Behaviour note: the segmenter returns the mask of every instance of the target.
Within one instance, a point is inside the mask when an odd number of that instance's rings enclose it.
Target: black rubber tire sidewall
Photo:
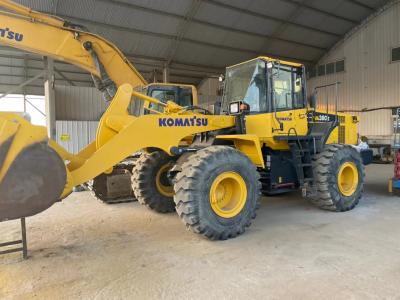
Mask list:
[[[253,219],[257,203],[253,200],[258,198],[255,182],[259,179],[251,172],[249,170],[244,164],[237,162],[233,162],[229,165],[223,164],[212,167],[208,178],[204,178],[204,184],[202,185],[201,194],[205,195],[204,200],[199,202],[199,213],[201,218],[213,224],[213,227],[224,226],[231,226],[233,227],[246,225],[249,219]],[[246,184],[247,192],[247,198],[244,206],[239,214],[229,219],[221,217],[214,212],[211,206],[210,199],[210,190],[213,183],[217,176],[224,172],[228,172],[231,171],[238,173],[242,177]]]
[[[333,189],[331,192],[334,196],[336,193],[339,195],[339,202],[335,201],[335,204],[340,211],[345,211],[354,208],[356,202],[361,198],[363,186],[363,176],[362,163],[359,158],[359,154],[356,149],[348,146],[347,147],[343,147],[343,151],[337,151],[336,155],[338,159],[332,160],[331,169],[335,175],[333,179],[333,184],[329,186]],[[357,169],[358,173],[358,184],[355,192],[350,196],[346,196],[341,193],[338,186],[338,176],[340,168],[345,162],[350,162],[354,163]]]
[[[256,167],[249,158],[234,148],[227,146],[210,146],[191,155],[187,161],[182,165],[182,172],[177,174],[174,188],[176,193],[174,198],[178,214],[186,226],[192,231],[213,240],[222,240],[235,237],[244,232],[256,215],[256,211],[259,207],[259,203],[261,192],[261,185]],[[243,208],[236,216],[229,218],[224,218],[216,214],[211,206],[210,199],[210,189],[216,177],[222,173],[230,171],[235,172],[241,176],[246,183],[247,191],[247,198]]]
[[[314,166],[314,175],[316,183],[317,192],[312,203],[323,209],[341,212],[353,209],[359,202],[362,197],[363,191],[363,185],[365,173],[360,155],[357,150],[349,145],[327,145],[323,152],[317,155],[318,158],[313,162]],[[340,192],[338,184],[338,174],[341,166],[347,162],[352,162],[356,166],[358,173],[358,184],[355,192],[350,196],[345,196]],[[325,168],[327,159],[329,161],[328,166]]]
[[[143,153],[137,162],[135,168],[133,169],[132,186],[136,197],[140,203],[160,213],[166,213],[175,211],[175,203],[172,197],[168,197],[159,192],[156,183],[156,176],[159,169],[169,163],[174,163],[174,159],[162,151],[154,151],[150,153]]]

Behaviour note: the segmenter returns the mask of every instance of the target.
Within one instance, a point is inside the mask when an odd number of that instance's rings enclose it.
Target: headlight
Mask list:
[[[229,107],[229,113],[232,114],[238,114],[239,112],[240,105],[239,102],[233,102],[235,103],[231,103]]]

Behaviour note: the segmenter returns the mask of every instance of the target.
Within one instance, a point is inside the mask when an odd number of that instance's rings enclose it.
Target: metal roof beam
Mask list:
[[[279,0],[281,1],[292,4],[299,6],[297,7],[302,7],[307,9],[324,15],[330,17],[334,18],[354,24],[354,25],[359,24],[359,21],[357,20],[349,19],[349,18],[338,15],[312,6],[304,3],[293,0]]]
[[[57,74],[66,81],[72,86],[76,86],[74,82],[69,79],[60,71],[55,67],[54,68],[56,74]]]
[[[300,46],[307,47],[323,51],[327,51],[327,48],[303,42],[301,42],[289,39],[285,39],[269,35],[261,34],[244,30],[234,28],[210,22],[205,21],[192,17],[191,20],[192,23],[196,23],[202,25],[208,26],[225,30],[230,32],[249,35],[256,37],[263,38],[289,43]],[[151,8],[149,8],[130,3],[127,3],[114,0],[109,1],[107,0],[97,0],[97,1],[106,3],[110,4],[111,3],[119,6],[128,8],[147,12],[159,15],[171,17],[177,19],[183,20],[186,18],[181,15],[169,12],[161,11]]]
[[[186,76],[174,75],[170,75],[171,81],[170,79],[171,82],[180,83],[184,83],[196,85],[201,81],[201,79],[195,78],[191,78]],[[159,72],[147,71],[148,72],[143,72],[144,77],[149,78],[148,82],[153,82],[155,77],[157,82],[161,82],[162,76],[163,75]]]
[[[182,70],[187,70],[185,71],[213,74],[219,74],[224,71],[225,67],[214,66],[206,65],[192,64],[187,62],[183,62],[174,60],[174,61],[170,66],[171,69]],[[130,54],[125,54],[125,56],[133,61],[134,65],[140,65],[157,66],[162,67],[165,63],[165,58],[155,57],[142,55]],[[0,53],[0,58],[24,59],[24,56],[26,55],[28,60],[33,61],[37,61],[43,63],[42,59],[38,56],[34,54],[25,54],[27,52],[20,50],[14,49],[4,46],[0,46],[0,50],[11,51],[13,54],[8,54]],[[65,73],[88,75],[90,74],[86,72],[66,70],[60,69],[60,65],[67,65],[71,66],[71,64],[65,62],[59,61],[54,62],[58,65],[59,70]],[[14,67],[18,68],[22,66],[4,65],[0,65],[0,66],[7,67]],[[41,70],[44,68],[29,66],[30,69],[36,69]],[[138,61],[141,60],[150,61],[145,63]],[[21,55],[16,55],[16,53],[20,53]]]
[[[194,44],[220,49],[224,49],[229,51],[233,51],[251,54],[256,56],[261,55],[266,55],[275,57],[281,59],[289,60],[304,63],[311,63],[312,61],[298,57],[292,57],[279,55],[278,53],[266,53],[242,48],[234,47],[218,44],[185,38],[182,38],[182,41]],[[63,18],[68,18],[80,22],[88,24],[95,26],[106,27],[121,31],[130,32],[146,35],[158,37],[171,40],[175,40],[175,36],[167,34],[151,32],[122,26],[116,25],[78,18],[70,16],[64,15],[58,15]],[[205,1],[210,1],[208,0],[202,0]]]
[[[0,77],[6,77],[21,78],[25,78],[25,76],[23,75],[12,74],[8,74],[0,73]],[[88,80],[73,80],[74,82],[81,83],[92,83],[92,81]],[[55,80],[62,80],[68,82],[71,80],[64,78],[61,75],[60,77],[62,78],[55,78]],[[32,78],[34,78],[37,80],[41,78],[36,78],[35,77],[27,77],[26,79],[28,80]],[[76,86],[75,83],[74,86]],[[58,75],[60,75],[59,73]]]
[[[200,7],[201,3],[202,3],[201,0],[192,0],[192,2],[188,10],[185,15],[183,20],[181,20],[177,30],[175,41],[172,44],[168,52],[169,52],[169,56],[168,56],[165,68],[167,68],[167,67],[175,57],[177,51],[178,51],[180,43],[184,38],[186,34],[195,15]]]
[[[15,86],[19,88],[21,88],[20,85],[21,84],[14,84],[8,83],[6,84],[0,84],[0,86],[6,87],[7,86]],[[34,87],[43,88],[43,85],[27,84],[24,86],[29,87]],[[15,90],[17,90],[16,88]]]
[[[375,8],[366,4],[361,1],[357,0],[345,0],[356,5],[372,11],[375,11]]]
[[[169,74],[171,75],[169,76],[173,77],[184,78],[191,79],[200,80],[208,76],[199,76],[187,75],[175,73],[174,72]],[[155,70],[156,74],[162,76],[163,74],[164,73],[160,70]],[[155,71],[141,71],[141,73],[146,74],[152,73]]]
[[[235,6],[228,4],[219,2],[215,0],[203,0],[203,1],[214,5],[217,6],[236,11],[245,14],[250,15],[261,18],[274,21],[281,23],[287,23],[293,26],[301,28],[320,33],[325,35],[329,35],[337,38],[342,36],[341,35],[333,32],[315,28],[314,27],[301,24],[292,21],[288,21],[282,18],[275,17],[264,14]]]
[[[64,70],[59,70],[61,69],[57,68],[57,71],[64,73],[80,75],[87,75],[89,78],[90,74],[88,73],[80,72]],[[22,66],[10,65],[4,64],[0,64],[0,67],[17,68],[25,68]],[[26,66],[27,70],[43,70],[43,68],[30,66]]]
[[[14,85],[16,86],[7,91],[3,94],[0,96],[0,100],[1,99],[12,93],[13,93],[19,89],[24,87],[28,85],[34,81],[39,80],[37,79],[42,78],[45,76],[45,72],[43,71],[35,76],[20,84]],[[20,77],[25,77],[23,76],[22,76]]]

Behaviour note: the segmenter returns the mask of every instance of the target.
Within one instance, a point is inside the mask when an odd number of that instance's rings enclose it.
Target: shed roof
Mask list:
[[[358,25],[367,17],[390,0],[209,0],[23,0],[15,1],[39,11],[54,14],[70,21],[84,25],[91,31],[99,34],[115,43],[133,62],[140,72],[149,80],[155,73],[160,79],[162,66],[166,64],[170,66],[171,81],[197,84],[205,77],[223,72],[224,67],[261,55],[270,56],[306,64],[313,64],[320,58],[349,31]]]

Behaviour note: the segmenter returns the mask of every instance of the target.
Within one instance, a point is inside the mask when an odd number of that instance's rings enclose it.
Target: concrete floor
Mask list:
[[[236,239],[220,242],[212,242],[186,231],[176,214],[162,215],[152,212],[136,203],[107,206],[96,201],[87,193],[73,194],[65,201],[54,206],[46,212],[27,220],[30,259],[22,262],[18,253],[0,258],[0,299],[118,299],[122,298],[139,299],[242,299],[246,298],[267,299],[349,299],[400,298],[400,199],[387,194],[387,180],[392,172],[392,166],[374,165],[367,168],[366,191],[364,199],[355,210],[345,213],[332,213],[319,210],[307,203],[298,193],[277,197],[264,199],[256,220],[245,234]],[[0,223],[0,240],[16,239],[19,233],[18,222]]]

